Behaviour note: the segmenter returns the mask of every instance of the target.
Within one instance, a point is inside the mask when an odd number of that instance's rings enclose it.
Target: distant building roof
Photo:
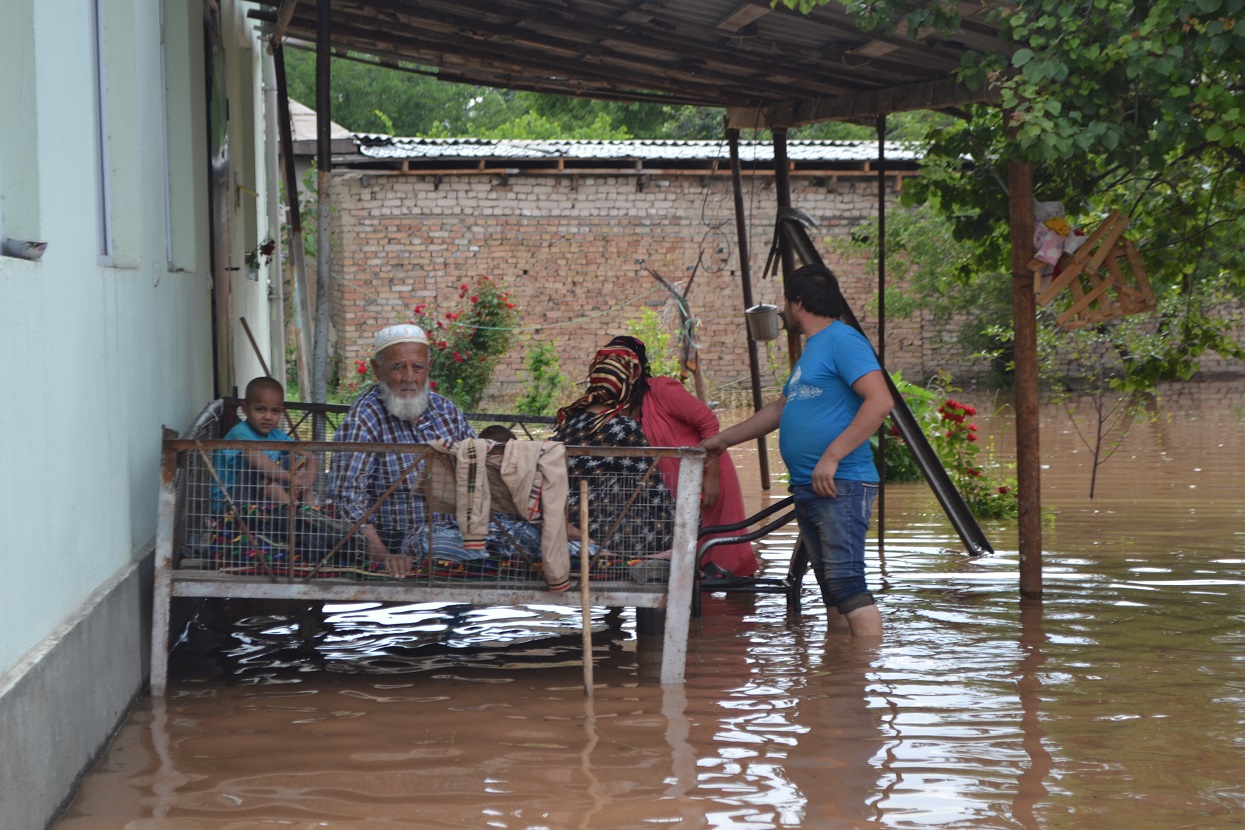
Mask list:
[[[467,138],[402,138],[373,134],[355,134],[358,151],[365,159],[425,166],[432,161],[443,167],[447,162],[509,162],[531,167],[533,163],[601,167],[706,167],[716,163],[721,167],[729,162],[729,147],[725,140],[502,140]],[[787,142],[788,160],[802,168],[858,168],[877,161],[878,145],[876,141],[837,141],[798,140]],[[739,147],[741,163],[745,165],[773,164],[773,144],[768,141],[741,141]],[[886,161],[909,169],[918,163],[921,155],[917,144],[885,141]]]
[[[316,150],[317,136],[317,118],[316,111],[290,98],[291,132],[295,155],[314,155]],[[343,126],[330,120],[330,131],[331,151],[334,154],[354,152],[353,134]]]

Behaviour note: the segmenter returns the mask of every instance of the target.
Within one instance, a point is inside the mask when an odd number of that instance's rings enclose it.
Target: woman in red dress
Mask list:
[[[643,368],[641,380],[634,385],[629,410],[631,417],[639,423],[650,445],[656,447],[695,447],[704,439],[721,431],[718,419],[707,405],[690,393],[674,377],[652,377],[643,342],[631,336],[615,337],[601,352],[621,352],[637,360]],[[746,518],[740,482],[729,453],[724,453],[718,463],[707,462],[704,472],[702,502],[702,527],[731,524]],[[751,545],[746,542],[715,546],[706,555],[703,581],[709,583],[731,577],[749,577],[757,572],[757,561]],[[677,496],[678,458],[662,458],[657,465],[667,489]]]

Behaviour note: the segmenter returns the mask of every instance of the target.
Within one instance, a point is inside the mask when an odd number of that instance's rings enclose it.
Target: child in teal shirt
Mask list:
[[[361,553],[361,541],[356,535],[342,545],[338,545],[348,527],[324,514],[317,505],[313,487],[319,470],[318,459],[295,450],[257,449],[218,449],[214,464],[219,482],[213,492],[214,509],[223,514],[213,540],[218,556],[232,566],[255,566],[261,559],[268,564],[303,561],[318,563],[338,548],[337,565],[353,564]],[[290,435],[276,426],[285,414],[283,386],[272,378],[262,377],[249,382],[242,408],[245,418],[224,436],[227,441],[294,442]],[[293,503],[295,556],[288,555],[292,495]]]
[[[315,457],[299,456],[291,458],[291,453],[281,450],[252,450],[229,449],[216,451],[216,467],[222,483],[234,504],[240,507],[244,504],[289,504],[291,489],[297,503],[312,502],[312,488],[319,468]],[[292,436],[276,427],[285,412],[283,386],[271,377],[259,377],[247,384],[246,397],[242,408],[246,419],[235,426],[223,437],[227,440],[293,442]],[[218,508],[224,500],[219,488],[215,494]]]

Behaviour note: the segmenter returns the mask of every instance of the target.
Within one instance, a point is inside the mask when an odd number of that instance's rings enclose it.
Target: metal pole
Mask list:
[[[313,353],[312,401],[324,404],[327,400],[328,339],[331,280],[330,262],[331,212],[331,75],[331,0],[317,0],[316,39],[317,158],[317,284]],[[323,431],[323,424],[317,421],[317,430]],[[322,435],[316,435],[314,440],[321,440]]]
[[[886,194],[885,147],[886,115],[880,114],[877,118],[878,157],[877,162],[878,212],[878,238],[877,243],[878,275],[878,321],[877,352],[880,366],[885,367],[886,329]],[[885,525],[885,475],[883,470],[880,479],[878,496],[876,500],[878,521],[878,548],[880,557],[884,551]],[[878,431],[878,454],[884,463],[887,427],[885,421]]]
[[[589,501],[588,482],[586,478],[580,481],[579,503],[580,507],[580,590],[584,691],[586,696],[591,697],[594,692],[594,682],[593,678],[594,660],[592,640],[590,590],[590,566]]]
[[[1008,166],[1013,287],[1014,343],[1017,470],[1019,519],[1020,595],[1026,598],[1040,598],[1043,592],[1042,569],[1038,379],[1036,312],[1033,273],[1029,265],[1033,258],[1033,176],[1031,164],[1013,161]]]
[[[772,129],[773,142],[776,198],[780,213],[791,206],[791,196],[788,159],[787,154],[787,128]],[[779,238],[780,256],[783,272],[784,296],[786,277],[796,268],[793,252],[785,238]],[[802,342],[799,335],[787,328],[787,339],[789,354],[789,363],[793,368],[802,353]]]
[[[726,131],[730,154],[731,174],[739,252],[740,271],[744,308],[751,308],[754,303],[752,291],[748,234],[742,188],[742,178],[739,151],[739,129],[729,127]],[[759,411],[763,406],[758,350],[756,342],[745,325],[754,411]],[[762,437],[757,440],[759,468],[762,489],[768,491],[771,487],[766,438]]]

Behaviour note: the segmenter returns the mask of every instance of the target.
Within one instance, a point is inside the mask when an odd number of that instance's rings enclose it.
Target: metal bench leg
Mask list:
[[[154,697],[164,697],[167,684],[169,650],[170,602],[168,587],[157,584],[154,594],[152,617],[150,668],[150,694]]]
[[[162,481],[159,497],[157,535],[154,556],[154,567],[150,669],[150,692],[153,697],[162,697],[166,691],[169,650],[169,637],[173,558],[173,531],[176,506],[175,476],[176,468],[176,454],[165,449],[162,455]]]

